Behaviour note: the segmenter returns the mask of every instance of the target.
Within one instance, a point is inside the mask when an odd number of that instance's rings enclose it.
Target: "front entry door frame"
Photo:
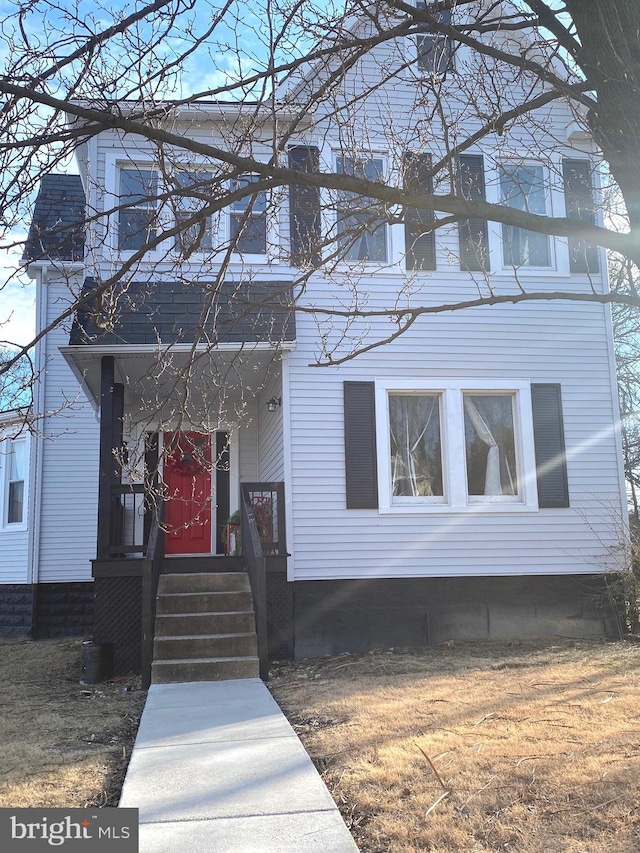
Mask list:
[[[210,440],[212,459],[215,455],[218,438],[222,433],[229,436],[228,458],[229,462],[229,471],[224,488],[229,490],[226,501],[229,507],[228,512],[229,516],[238,509],[239,481],[239,452],[237,436],[237,431],[232,431],[221,426],[211,433],[207,434]],[[219,543],[221,538],[217,533],[222,520],[217,517],[218,502],[217,497],[220,487],[216,482],[216,472],[214,469],[211,473],[211,540],[208,552],[191,552],[192,555],[215,555],[224,553],[224,548]],[[186,429],[164,432],[160,433],[160,450],[163,463],[160,470],[164,470],[164,452],[166,435],[174,435],[179,432],[184,433],[198,433],[197,429]],[[181,556],[177,551],[167,556]]]

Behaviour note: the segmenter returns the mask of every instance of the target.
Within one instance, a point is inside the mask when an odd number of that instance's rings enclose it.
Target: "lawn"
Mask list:
[[[87,807],[116,805],[146,695],[140,688],[140,677],[125,678],[97,685],[80,685],[81,641],[76,639],[33,641],[26,640],[0,640],[0,676],[3,692],[0,719],[0,807]]]
[[[560,641],[554,643],[454,644],[423,651],[398,650],[274,664],[269,685],[323,775],[363,853],[482,853],[505,850],[520,853],[636,853],[640,848],[640,646],[633,642],[599,643]],[[145,697],[137,678],[119,679],[99,685],[80,685],[80,644],[79,640],[0,641],[0,675],[3,685],[0,766],[0,806],[115,806]]]
[[[321,772],[363,853],[418,853],[484,853],[488,851],[517,851],[521,853],[636,853],[640,848],[640,729],[639,712],[640,646],[630,643],[555,643],[453,645],[414,653],[401,650],[280,665],[275,670],[271,688]]]

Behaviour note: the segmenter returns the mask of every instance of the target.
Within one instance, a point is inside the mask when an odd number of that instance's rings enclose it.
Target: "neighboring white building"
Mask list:
[[[444,304],[473,298],[487,280],[501,293],[607,290],[604,252],[553,237],[473,220],[421,234],[425,214],[406,210],[403,221],[373,223],[353,241],[343,228],[358,221],[349,196],[293,187],[281,196],[253,195],[252,232],[245,231],[220,282],[221,255],[247,211],[245,199],[207,223],[204,238],[184,262],[179,247],[169,239],[137,265],[131,284],[117,295],[117,313],[93,302],[82,307],[72,327],[48,335],[40,357],[46,367],[36,410],[58,412],[46,424],[34,468],[39,522],[31,575],[17,573],[24,583],[71,585],[90,581],[98,511],[99,437],[94,412],[102,410],[102,491],[96,577],[107,595],[109,569],[143,534],[141,487],[128,493],[127,479],[142,484],[143,461],[154,474],[158,460],[174,500],[166,505],[177,531],[168,535],[167,553],[224,556],[228,517],[238,508],[240,483],[284,483],[287,559],[273,565],[267,581],[274,647],[297,656],[480,637],[599,636],[612,629],[606,611],[597,608],[604,574],[621,568],[626,516],[610,314],[607,305],[556,301],[475,308],[424,316],[400,337],[336,365],[317,366],[321,338],[339,361],[353,341],[362,349],[390,334],[387,318],[323,322],[322,314],[248,311],[264,293],[296,293],[300,307],[329,310],[348,302],[356,276],[360,302],[368,308],[385,307],[396,294],[403,304]],[[445,151],[443,138],[415,145],[415,116],[427,96],[417,82],[427,58],[423,43],[420,64],[354,102],[348,97],[417,47],[412,43],[373,48],[348,76],[334,102],[349,104],[348,134],[322,102],[286,146],[290,165],[298,169],[390,177],[430,192],[458,192],[558,215],[572,214],[574,189],[591,196],[598,191],[593,149],[582,137],[576,147],[571,112],[558,100],[535,115],[535,147],[525,126],[464,151],[457,160],[462,189],[428,173]],[[148,203],[96,220],[88,233],[83,262],[72,246],[51,259],[51,242],[39,259],[32,233],[30,266],[40,293],[40,329],[74,296],[109,276],[115,259],[128,259],[143,244],[159,208]],[[101,213],[131,199],[156,195],[166,179],[148,142],[105,130],[88,141],[78,162],[89,211]],[[173,131],[224,146],[231,127],[252,105],[211,104],[176,109],[171,118]],[[317,250],[303,244],[330,232],[344,234],[342,263],[320,262],[297,293],[300,270]],[[252,156],[269,158],[274,128],[265,114],[252,145]],[[139,586],[125,573],[120,592],[109,586],[112,599],[139,607]],[[216,165],[194,160],[174,167],[175,175],[211,175]],[[41,189],[39,229],[46,234],[47,194],[56,191],[53,176]],[[281,94],[290,110],[307,83],[291,79]],[[193,350],[197,367],[186,389],[175,377]],[[199,456],[221,461],[208,476],[188,467]],[[456,120],[456,75],[450,74],[450,121]],[[154,377],[167,350],[175,375],[165,366],[160,391]],[[191,208],[161,211],[163,225]],[[101,610],[99,634],[109,641],[108,617]],[[191,510],[184,483],[200,504]]]
[[[25,592],[24,588],[29,582],[29,527],[32,517],[30,510],[30,478],[29,474],[31,439],[29,432],[24,427],[26,413],[23,409],[0,413],[0,564],[4,593],[0,601],[0,616],[3,632],[8,634],[24,632],[25,623],[30,626],[31,616],[31,595]]]

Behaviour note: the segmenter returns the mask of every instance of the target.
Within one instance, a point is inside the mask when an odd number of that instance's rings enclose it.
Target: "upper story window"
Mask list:
[[[6,524],[22,524],[25,520],[25,489],[28,459],[26,438],[7,440],[6,470],[7,474],[6,487],[6,501],[5,518]]]
[[[575,219],[592,225],[596,224],[596,213],[597,209],[594,196],[593,175],[593,164],[587,159],[565,159],[562,164],[566,214],[568,219]],[[570,271],[580,273],[598,273],[600,267],[598,247],[578,238],[569,238],[568,244],[569,248]]]
[[[350,192],[341,192],[338,197],[337,206],[337,227],[339,244],[344,250],[343,259],[349,261],[361,261],[378,263],[387,261],[387,226],[384,220],[372,215],[367,198]],[[384,160],[379,157],[360,159],[339,155],[336,162],[336,170],[338,174],[352,175],[358,178],[374,182],[384,179]]]
[[[451,39],[446,35],[439,33],[426,32],[418,34],[416,38],[417,54],[417,66],[423,73],[439,75],[443,74],[452,67],[453,57],[453,47]],[[443,10],[433,14],[440,24],[451,25],[451,10]],[[422,12],[426,9],[426,3],[418,0],[415,7]]]
[[[119,169],[119,205],[132,205],[119,211],[118,230],[118,248],[127,251],[137,251],[157,235],[156,221],[158,181],[156,172],[152,169],[132,166]]]
[[[502,203],[515,209],[534,214],[548,215],[548,194],[542,165],[527,163],[501,165],[499,177],[500,196]],[[503,265],[511,267],[551,267],[550,241],[547,235],[514,226],[503,224],[502,231]]]
[[[260,190],[254,193],[241,196],[231,202],[229,214],[230,218],[230,240],[234,251],[243,254],[265,255],[267,247],[267,194],[265,190]],[[244,190],[260,180],[259,175],[246,175],[232,180],[230,184],[231,193]]]
[[[212,247],[212,232],[213,226],[212,217],[198,217],[199,212],[207,205],[207,199],[202,197],[206,194],[206,188],[212,178],[211,172],[202,171],[179,171],[174,176],[177,187],[182,192],[174,197],[174,210],[177,225],[189,223],[175,238],[175,248],[183,253],[190,253],[194,251],[209,251]]]

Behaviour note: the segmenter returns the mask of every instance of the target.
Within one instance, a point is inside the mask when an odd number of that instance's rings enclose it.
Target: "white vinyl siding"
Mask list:
[[[576,304],[569,306],[532,305],[514,312],[510,307],[490,308],[425,318],[396,343],[355,359],[339,369],[308,367],[314,344],[313,331],[298,328],[298,348],[290,357],[292,504],[296,579],[380,577],[588,573],[619,567],[615,551],[622,543],[624,500],[621,490],[615,431],[615,403],[612,392],[610,352],[606,329],[606,308]],[[473,379],[480,385],[490,376],[507,386],[526,377],[531,382],[561,383],[571,507],[559,509],[526,509],[516,512],[477,505],[464,511],[383,513],[379,510],[346,510],[345,487],[342,381],[386,381],[398,376],[426,387],[449,377],[460,384]],[[308,296],[309,300],[321,301],[320,288]],[[318,425],[322,425],[320,447]]]
[[[9,486],[13,439],[15,433],[9,428],[0,432],[0,511],[2,515],[2,523],[0,523],[0,584],[23,584],[29,582],[28,569],[28,525],[30,520],[28,513],[28,468],[31,439],[27,433],[16,441],[23,449],[25,463],[24,498],[21,521],[9,523]]]
[[[96,555],[99,425],[93,408],[58,348],[69,343],[69,329],[66,325],[50,332],[45,339],[46,376],[44,410],[51,413],[42,423],[44,434],[41,444],[42,473],[40,505],[39,583],[91,580],[91,561]],[[68,281],[59,280],[48,284],[42,291],[47,298],[46,322],[50,322],[65,309],[70,298]]]
[[[270,381],[263,391],[259,401],[258,418],[259,437],[258,452],[259,461],[258,480],[264,482],[276,482],[283,481],[284,474],[283,433],[284,405],[277,406],[274,412],[269,412],[267,408],[267,402],[271,397],[281,398],[280,378]]]

